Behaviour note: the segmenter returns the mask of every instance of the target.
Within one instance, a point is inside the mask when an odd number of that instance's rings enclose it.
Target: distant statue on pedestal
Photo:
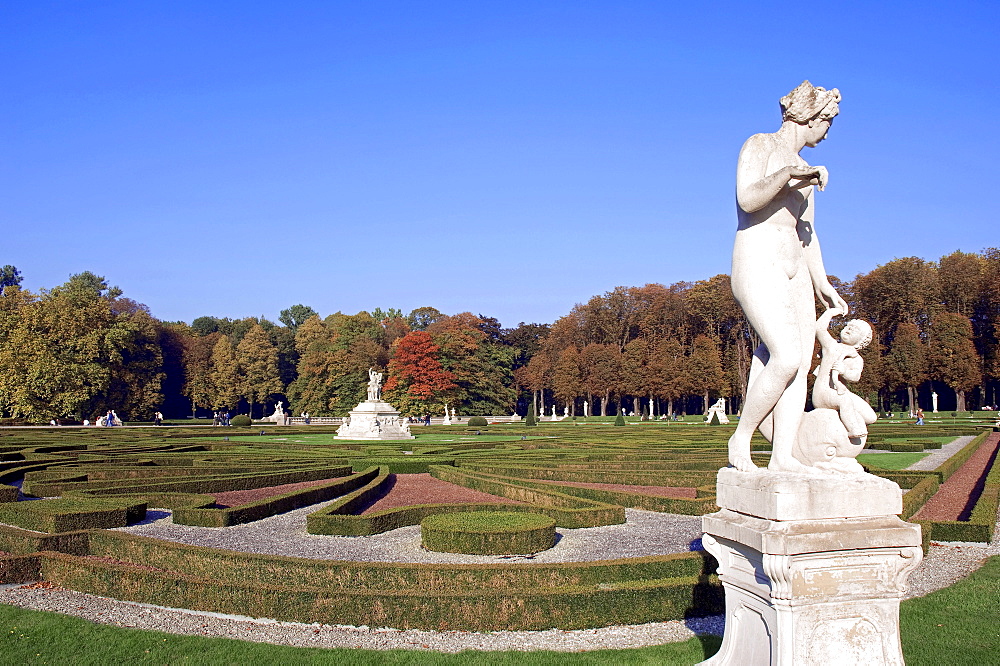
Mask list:
[[[369,380],[367,392],[368,397],[368,401],[372,402],[381,401],[381,385],[383,374],[378,372],[375,372],[373,368],[369,368]]]

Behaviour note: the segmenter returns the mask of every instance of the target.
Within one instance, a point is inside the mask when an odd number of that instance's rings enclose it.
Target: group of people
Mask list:
[[[223,412],[213,412],[213,426],[230,426],[230,415],[228,411]]]

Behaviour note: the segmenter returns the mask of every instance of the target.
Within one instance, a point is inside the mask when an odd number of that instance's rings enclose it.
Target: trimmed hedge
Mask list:
[[[917,513],[923,506],[938,490],[940,485],[935,475],[927,475],[910,488],[909,492],[903,495],[903,511],[901,515],[902,519],[907,520]]]
[[[387,466],[379,466],[364,485],[344,495],[337,501],[318,511],[307,515],[307,532],[311,534],[320,534],[356,536],[372,533],[364,530],[364,526],[352,521],[345,521],[343,518],[362,510],[387,491],[391,482],[389,470]],[[360,532],[349,531],[353,528],[360,528]]]
[[[289,492],[284,494],[237,506],[221,509],[202,506],[183,507],[173,510],[173,523],[209,527],[224,527],[252,522],[338,497],[355,490],[369,483],[378,473],[379,468],[374,467],[363,472],[338,479],[326,484]],[[208,503],[214,505],[214,499]]]
[[[8,556],[0,556],[0,584],[26,583],[41,580],[41,566],[39,557],[35,555],[10,555]]]
[[[498,477],[470,472],[451,467],[435,466],[430,471],[435,478],[510,499],[528,503],[535,507],[535,511],[555,518],[558,526],[569,528],[591,527],[625,523],[624,507],[572,496],[562,492],[533,487],[540,484],[504,477]]]
[[[253,489],[277,485],[319,480],[350,475],[351,467],[323,465],[288,471],[227,474],[212,474],[210,469],[206,469],[206,474],[199,475],[190,473],[182,479],[152,481],[148,478],[116,478],[112,480],[90,480],[87,473],[67,476],[56,481],[40,481],[35,477],[25,477],[25,492],[38,496],[55,496],[71,490],[90,490],[94,494],[122,494],[126,491],[160,493],[211,493]]]
[[[550,564],[521,563],[516,566],[502,563],[488,564],[430,564],[321,560],[229,551],[160,540],[119,531],[93,531],[90,536],[90,553],[99,556],[111,556],[123,561],[174,571],[183,570],[189,575],[234,584],[269,584],[279,579],[289,586],[312,586],[333,590],[397,590],[415,588],[434,591],[465,591],[483,588],[556,588],[568,586],[594,586],[602,584],[621,584],[638,579],[657,579],[709,575],[714,569],[714,560],[702,553],[687,553],[612,560]]]
[[[555,544],[555,519],[539,514],[496,511],[476,511],[448,514],[435,514],[421,521],[422,546],[432,551],[484,555],[499,555],[530,554],[549,549]]]
[[[718,613],[723,606],[720,587],[704,575],[532,588],[493,587],[474,590],[437,590],[422,588],[387,590],[337,590],[308,585],[274,585],[281,577],[272,575],[268,583],[245,584],[166,571],[150,571],[151,564],[134,566],[47,552],[39,554],[43,579],[67,588],[110,597],[160,605],[239,614],[290,621],[446,630],[538,630],[556,627],[567,629],[679,619],[693,615]],[[683,555],[700,561],[697,555]]]
[[[85,498],[68,498],[66,499],[51,499],[0,504],[0,522],[39,532],[56,533],[87,529],[121,527],[142,520],[146,513],[146,504],[142,502],[133,502],[122,500]]]
[[[373,465],[386,467],[390,473],[403,474],[427,473],[431,465],[455,465],[455,459],[452,455],[448,457],[434,456],[420,456],[416,455],[408,455],[376,457],[352,458],[348,460],[353,470],[358,471],[365,469]]]
[[[48,534],[24,530],[12,526],[0,525],[0,550],[14,554],[27,554],[42,551],[54,551],[77,555],[86,555],[89,551],[89,531],[77,531],[55,534]]]
[[[6,485],[0,485],[0,503],[15,502],[18,498],[19,492],[18,487]]]

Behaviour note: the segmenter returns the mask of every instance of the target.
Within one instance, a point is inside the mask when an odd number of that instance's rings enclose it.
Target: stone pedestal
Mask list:
[[[820,476],[766,471],[742,472],[727,467],[718,473],[718,501],[721,511],[703,517],[704,546],[719,562],[719,573],[726,595],[726,629],[721,650],[703,664],[734,666],[877,665],[904,664],[899,642],[898,612],[907,577],[922,560],[920,526],[901,521],[902,494],[896,483],[866,474],[827,474]]]
[[[368,400],[361,403],[353,410],[349,412],[349,418],[337,431],[336,439],[395,440],[409,440],[415,438],[410,432],[405,419],[388,403],[378,400]]]

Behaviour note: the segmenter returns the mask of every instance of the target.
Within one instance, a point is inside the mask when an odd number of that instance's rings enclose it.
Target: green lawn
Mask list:
[[[422,651],[377,651],[346,649],[295,648],[222,639],[184,636],[106,626],[53,613],[27,611],[0,604],[0,647],[6,663],[51,664],[157,663],[228,664],[283,663],[390,664],[694,664],[717,651],[721,639],[714,637],[693,638],[686,642],[639,649],[577,653],[533,652],[467,652],[451,655]],[[1000,625],[997,621],[997,609],[1000,605],[1000,557],[992,557],[979,571],[955,585],[922,598],[905,601],[901,606],[901,638],[907,665],[952,666],[994,664],[1000,651]]]
[[[863,453],[857,456],[858,462],[864,465],[869,465],[888,470],[899,470],[904,469],[927,456],[931,452],[880,452],[878,453]]]
[[[536,652],[465,652],[455,655],[424,651],[406,650],[381,651],[349,649],[296,648],[218,638],[184,636],[101,625],[84,620],[52,613],[23,610],[0,604],[0,653],[5,663],[46,664],[105,664],[109,663],[150,664],[278,664],[282,663],[325,664],[581,664],[694,664],[717,651],[720,639],[712,637],[648,648],[580,653]]]

